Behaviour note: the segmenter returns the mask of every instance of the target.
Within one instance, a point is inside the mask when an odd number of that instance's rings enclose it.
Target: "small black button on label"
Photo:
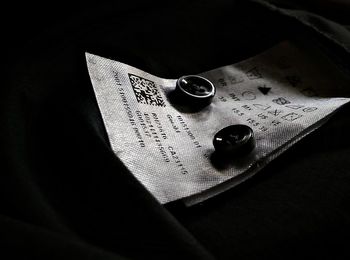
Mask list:
[[[179,78],[176,83],[176,91],[179,98],[183,99],[184,103],[186,103],[191,106],[205,106],[210,104],[214,96],[216,91],[215,87],[212,82],[205,78],[200,76],[194,75],[184,76]]]
[[[249,127],[245,125],[232,125],[222,129],[214,135],[213,143],[215,150],[218,154],[227,155],[243,156],[251,152],[255,147],[255,142],[253,130]]]

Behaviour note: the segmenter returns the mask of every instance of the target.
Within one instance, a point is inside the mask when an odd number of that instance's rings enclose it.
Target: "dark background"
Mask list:
[[[317,42],[331,59],[348,69],[349,55],[344,48],[296,20],[258,4],[247,1],[178,1],[174,2],[154,1],[145,2],[133,1],[106,3],[13,3],[3,8],[3,49],[5,82],[1,83],[0,146],[0,259],[117,259],[121,258],[142,259],[148,258],[199,259],[264,259],[327,258],[348,259],[350,255],[348,247],[350,226],[350,165],[350,142],[346,135],[350,126],[349,105],[343,108],[322,127],[299,142],[253,178],[240,186],[194,207],[186,208],[179,202],[162,206],[136,181],[110,149],[86,68],[84,53],[89,52],[126,63],[161,77],[175,78],[187,74],[193,74],[239,61],[259,53],[283,40],[301,40]],[[349,6],[346,2],[308,1],[278,1],[279,6],[289,9],[308,10],[346,25],[349,21]],[[335,37],[349,47],[349,36],[337,27],[313,18],[309,19],[323,30],[334,33]]]

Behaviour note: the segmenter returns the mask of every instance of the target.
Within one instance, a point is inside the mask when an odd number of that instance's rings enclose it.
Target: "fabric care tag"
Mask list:
[[[337,108],[350,101],[349,97],[344,99],[345,82],[335,68],[326,59],[315,53],[287,42],[283,43],[257,56],[236,64],[219,68],[199,75],[209,80],[216,86],[216,93],[211,104],[198,111],[192,112],[186,111],[177,106],[171,98],[176,86],[176,80],[160,78],[122,63],[86,53],[88,69],[97,100],[112,148],[116,154],[132,173],[155,197],[162,204],[181,199],[188,205],[193,205],[240,183],[255,173],[300,139],[321,125]],[[242,124],[253,128],[256,146],[254,150],[246,156],[233,156],[228,160],[215,155],[213,141],[215,134],[226,126]]]

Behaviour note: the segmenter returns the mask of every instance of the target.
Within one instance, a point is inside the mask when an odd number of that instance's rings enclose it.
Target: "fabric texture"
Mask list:
[[[350,140],[346,135],[350,126],[349,105],[344,106],[324,125],[278,158],[252,179],[241,185],[199,205],[187,208],[180,203],[161,206],[124,166],[111,150],[87,71],[85,60],[85,52],[120,61],[165,78],[177,78],[183,75],[199,73],[210,69],[237,62],[257,54],[283,40],[302,38],[314,43],[345,75],[349,69],[349,31],[340,25],[321,16],[298,10],[293,10],[291,5],[283,10],[261,2],[219,0],[221,1],[125,2],[83,4],[59,3],[43,6],[33,3],[7,10],[11,17],[5,24],[6,42],[4,52],[6,64],[5,81],[1,86],[0,117],[0,156],[1,160],[0,181],[0,259],[141,259],[275,259],[316,258],[349,259],[350,253],[348,247],[350,224],[350,165]]]
[[[349,102],[348,81],[319,52],[315,52],[313,45],[308,47],[301,43],[282,42],[263,53],[236,64],[221,67],[200,74],[216,86],[216,94],[211,103],[204,107],[192,109],[197,100],[186,102],[176,95],[176,79],[164,79],[119,62],[86,53],[88,71],[99,108],[112,150],[127,168],[161,204],[183,199],[187,205],[201,202],[250,178],[283,152],[323,124],[340,106]],[[232,156],[226,160],[216,153],[213,144],[213,136],[222,128],[237,124],[244,124],[252,128],[255,146],[254,150],[244,156]],[[265,88],[268,93],[260,91]]]

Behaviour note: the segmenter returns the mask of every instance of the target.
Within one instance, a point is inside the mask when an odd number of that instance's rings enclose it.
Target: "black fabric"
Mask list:
[[[5,82],[1,88],[0,203],[0,259],[158,259],[269,259],[322,258],[348,259],[350,255],[348,247],[350,226],[350,141],[346,135],[350,126],[349,106],[345,106],[322,127],[298,143],[249,181],[201,204],[187,209],[180,201],[162,207],[123,165],[111,150],[94,95],[86,66],[84,52],[88,52],[123,62],[162,77],[177,78],[186,74],[193,74],[236,62],[257,54],[283,40],[303,40],[316,45],[346,73],[349,68],[349,36],[346,29],[319,16],[304,12],[296,18],[294,11],[278,9],[258,2],[220,0],[216,1],[136,2],[132,1],[73,5],[64,3],[43,6],[32,3],[20,7],[12,6],[6,10],[10,15],[5,31],[7,40],[4,50],[6,70]]]

